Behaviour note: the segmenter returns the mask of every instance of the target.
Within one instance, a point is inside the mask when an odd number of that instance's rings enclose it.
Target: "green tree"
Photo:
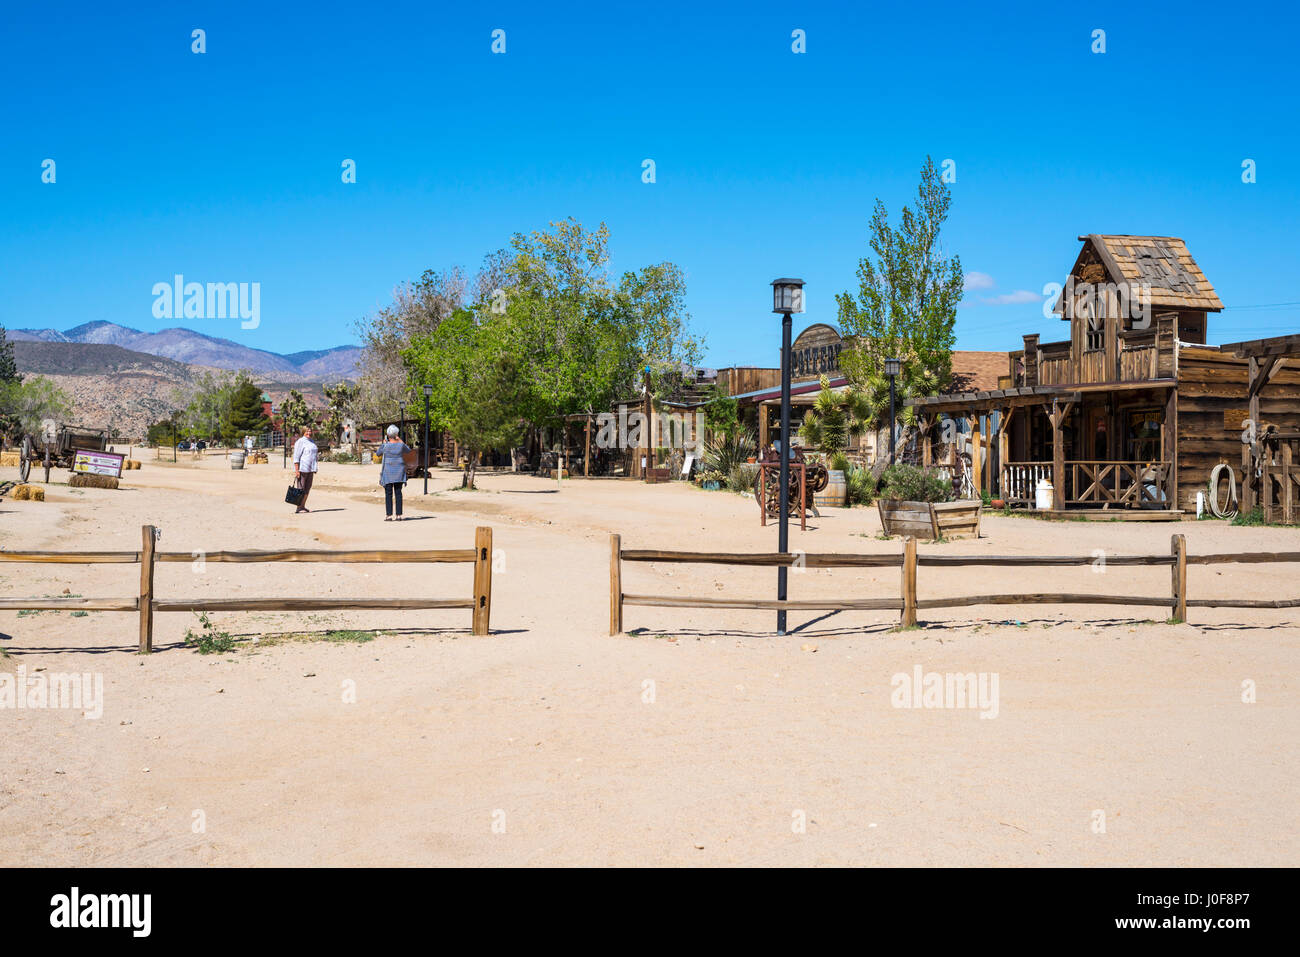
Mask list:
[[[232,392],[228,409],[224,419],[221,434],[227,444],[234,445],[245,435],[259,433],[266,430],[270,423],[263,410],[262,391],[247,377],[240,377]]]
[[[49,379],[41,376],[34,376],[21,380],[0,381],[0,426],[9,440],[16,440],[23,434],[41,435],[43,421],[47,419],[59,420],[67,418],[71,410],[71,399]]]
[[[952,196],[931,158],[927,156],[914,206],[904,206],[897,228],[891,227],[885,205],[877,199],[870,225],[870,255],[858,261],[859,292],[856,296],[844,291],[836,296],[841,333],[854,343],[841,354],[841,365],[850,383],[866,396],[873,426],[887,418],[889,384],[884,372],[884,359],[895,356],[903,361],[901,377],[897,382],[902,422],[909,425],[914,421],[914,409],[903,407],[902,398],[937,394],[951,382],[956,310],[962,294],[963,276],[959,257],[944,258],[939,232],[948,215]]]
[[[14,356],[13,343],[8,340],[4,326],[0,325],[0,383],[21,382],[23,378],[18,372]]]
[[[430,335],[418,337],[403,355],[414,383],[432,383],[434,390],[430,399],[432,419],[461,445],[468,457],[461,487],[474,488],[478,453],[509,447],[520,439],[526,426],[524,414],[530,398],[528,382],[506,344],[507,321],[498,315],[486,320],[471,310],[461,309],[442,321]]]

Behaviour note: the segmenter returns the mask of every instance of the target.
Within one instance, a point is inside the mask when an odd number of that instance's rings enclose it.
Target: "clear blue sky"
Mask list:
[[[690,309],[712,365],[776,364],[777,322],[770,312],[769,280],[789,274],[806,278],[809,310],[800,323],[835,322],[834,292],[853,287],[875,197],[894,211],[912,195],[925,154],[956,161],[957,179],[945,243],[987,287],[969,291],[958,318],[959,348],[1013,349],[1024,331],[1061,339],[1062,326],[1024,296],[1066,276],[1084,232],[1181,235],[1229,309],[1211,324],[1211,342],[1300,331],[1300,306],[1236,308],[1297,301],[1300,157],[1294,48],[1300,17],[1291,6],[1123,3],[1090,5],[705,3],[580,4],[300,3],[65,3],[5,4],[0,16],[0,324],[65,328],[99,318],[146,330],[181,324],[153,319],[151,286],[182,272],[188,280],[261,282],[261,328],[244,332],[235,320],[190,321],[198,330],[284,353],[354,341],[353,322],[387,300],[393,285],[430,267],[473,266],[511,235],[566,216],[611,226],[615,269],[672,259],[687,272]],[[192,29],[206,29],[207,53],[190,53]],[[358,183],[339,181],[344,158],[357,161]],[[807,54],[791,53],[791,30],[806,30]],[[41,161],[57,161],[57,183],[41,184]],[[507,53],[489,52],[494,28],[506,30]],[[1243,159],[1257,161],[1257,183],[1241,183]],[[656,160],[657,183],[640,182],[644,158]],[[1092,30],[1106,30],[1106,53],[1091,53]]]

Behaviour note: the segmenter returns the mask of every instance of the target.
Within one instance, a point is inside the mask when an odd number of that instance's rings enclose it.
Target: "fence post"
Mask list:
[[[154,555],[157,531],[153,525],[143,525],[142,530],[142,548],[140,556],[140,586],[138,603],[139,617],[139,653],[144,654],[152,653],[153,593],[155,561]]]
[[[1172,580],[1172,617],[1180,622],[1186,622],[1186,564],[1187,554],[1186,537],[1182,534],[1173,534],[1171,542],[1171,553],[1174,558],[1171,574]]]
[[[477,635],[489,635],[492,580],[492,528],[480,526],[476,528],[475,543],[474,587],[474,604],[472,622],[472,634]]]
[[[621,538],[619,534],[612,533],[610,539],[611,554],[610,561],[610,635],[614,636],[623,633],[623,612],[621,574]]]
[[[908,536],[904,539],[903,547],[902,582],[902,597],[903,603],[901,627],[912,627],[917,624],[916,607],[917,596],[916,591],[916,541],[914,537]]]

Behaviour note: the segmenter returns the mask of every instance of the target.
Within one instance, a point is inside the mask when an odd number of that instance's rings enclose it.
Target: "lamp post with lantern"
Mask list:
[[[430,399],[433,389],[432,385],[426,384],[422,388],[424,399],[424,436],[423,447],[424,469],[424,483],[423,494],[428,495],[428,476],[430,464],[429,448],[430,434]]]
[[[890,422],[889,459],[890,465],[895,464],[896,447],[896,377],[901,371],[901,360],[897,358],[886,358],[884,364],[885,374],[889,377],[890,389]]]
[[[773,289],[773,312],[782,315],[780,460],[779,465],[779,496],[778,551],[784,555],[788,552],[789,499],[789,468],[791,445],[790,437],[791,349],[792,313],[804,312],[803,279],[781,278],[770,283]],[[788,567],[783,564],[778,567],[778,601],[786,601]],[[777,611],[777,633],[783,636],[786,632],[787,611],[783,608]]]

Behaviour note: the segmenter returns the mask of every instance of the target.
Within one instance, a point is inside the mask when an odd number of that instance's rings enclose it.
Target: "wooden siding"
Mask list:
[[[1248,361],[1211,348],[1184,346],[1179,351],[1177,414],[1178,439],[1179,507],[1194,510],[1196,493],[1207,488],[1210,471],[1219,463],[1230,464],[1240,475],[1242,448],[1242,420],[1247,416]],[[1257,430],[1272,424],[1283,431],[1300,431],[1300,368],[1287,367],[1279,371],[1259,395],[1260,420]]]

